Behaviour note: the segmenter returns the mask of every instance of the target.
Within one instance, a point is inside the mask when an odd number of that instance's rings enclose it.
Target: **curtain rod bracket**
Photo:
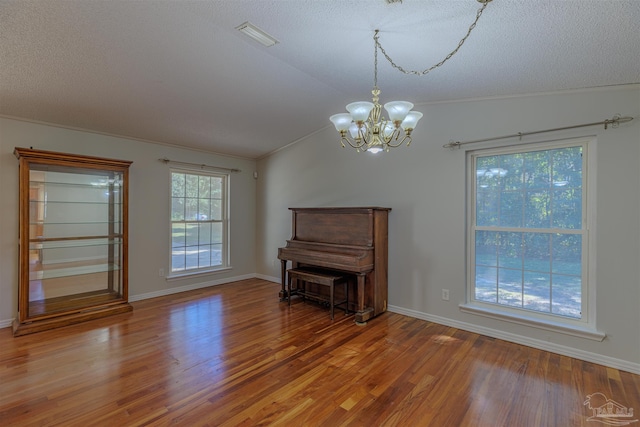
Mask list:
[[[605,120],[604,123],[604,129],[606,130],[608,129],[608,125],[611,125],[612,128],[618,128],[620,123],[621,117],[619,114],[615,114],[611,120]]]
[[[442,147],[449,148],[452,150],[457,149],[455,148],[460,149],[461,143],[460,141],[455,141],[451,139],[448,144],[447,144]]]

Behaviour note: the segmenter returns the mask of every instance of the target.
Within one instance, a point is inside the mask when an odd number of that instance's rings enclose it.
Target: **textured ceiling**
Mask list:
[[[389,4],[384,0],[138,0],[0,0],[0,115],[9,116],[246,157],[257,158],[330,125],[328,116],[344,111],[344,105],[355,100],[369,100],[373,82],[373,31],[379,28],[381,44],[399,66],[422,71],[444,58],[465,34],[481,4],[474,0],[410,0]],[[418,104],[436,101],[533,93],[636,83],[640,83],[640,0],[492,0],[472,34],[457,55],[440,68],[423,77],[405,75],[392,68],[380,54],[378,79],[382,103],[401,98]],[[280,40],[269,49],[243,36],[234,28],[248,20]]]

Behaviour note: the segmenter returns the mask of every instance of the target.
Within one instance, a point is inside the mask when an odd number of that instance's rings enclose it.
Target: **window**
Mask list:
[[[578,324],[591,321],[586,310],[590,291],[588,280],[587,171],[587,141],[578,143],[548,144],[535,149],[518,147],[474,151],[468,153],[469,177],[469,210],[470,222],[468,238],[469,244],[469,304],[508,316],[532,318],[562,324]]]
[[[227,186],[228,176],[220,174],[200,173],[171,170],[171,273],[178,275],[185,273],[208,271],[223,268],[228,265],[227,234]]]

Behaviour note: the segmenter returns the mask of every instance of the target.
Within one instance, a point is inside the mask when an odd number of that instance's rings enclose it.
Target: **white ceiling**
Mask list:
[[[128,137],[191,147],[255,159],[326,127],[331,114],[342,112],[349,101],[370,100],[373,83],[373,30],[380,29],[380,42],[396,63],[408,69],[423,70],[440,61],[459,43],[482,5],[475,0],[406,0],[392,5],[383,0],[0,0],[0,115],[50,123]],[[425,76],[405,75],[394,69],[380,53],[378,80],[382,102],[399,99],[420,103],[640,83],[640,0],[492,0],[464,47],[446,64]],[[265,48],[234,29],[248,20],[280,40],[274,47]]]

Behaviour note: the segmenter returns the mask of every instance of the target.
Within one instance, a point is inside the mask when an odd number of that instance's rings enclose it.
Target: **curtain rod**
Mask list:
[[[458,148],[463,145],[482,142],[504,139],[516,137],[522,138],[524,136],[570,129],[600,125],[604,125],[604,130],[608,129],[609,124],[615,129],[621,123],[625,123],[634,119],[630,116],[624,117],[620,117],[619,115],[615,115],[612,119],[608,119],[603,121],[570,126],[537,131],[527,132],[521,132],[514,134],[488,138],[467,141],[463,142],[457,141],[452,141],[442,146],[445,148]]]
[[[171,160],[167,158],[161,158],[157,160],[164,162],[166,164],[173,164],[187,166],[196,166],[202,169],[207,168],[228,171],[233,173],[242,171],[240,169],[215,166],[204,164],[193,163],[177,161]]]

